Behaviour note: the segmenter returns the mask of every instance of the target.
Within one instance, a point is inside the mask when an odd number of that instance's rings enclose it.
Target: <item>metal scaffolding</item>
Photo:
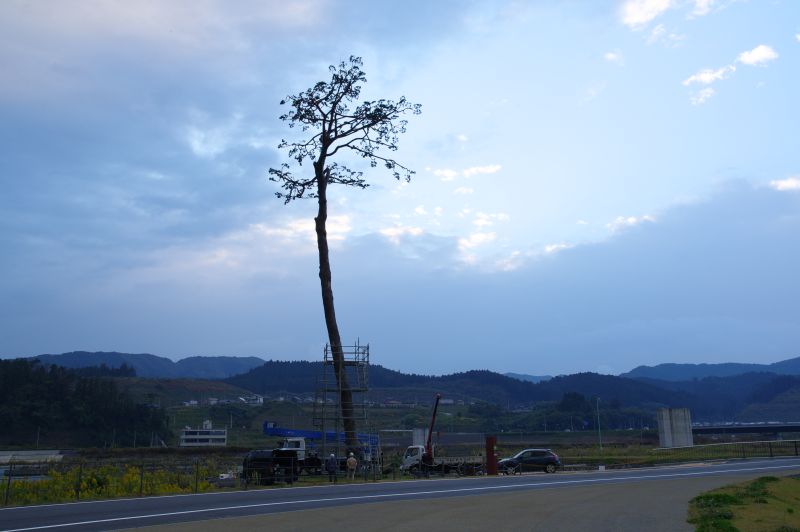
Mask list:
[[[372,463],[378,462],[380,455],[379,441],[369,421],[369,402],[368,398],[369,384],[368,376],[369,370],[369,344],[363,345],[357,340],[354,346],[342,346],[344,361],[342,369],[352,393],[353,401],[353,415],[361,448],[361,461]],[[343,456],[348,450],[345,442],[343,417],[340,403],[341,395],[340,381],[336,377],[333,351],[330,345],[326,344],[323,355],[322,374],[318,380],[314,406],[314,426],[322,432],[322,457],[334,452],[338,456]]]

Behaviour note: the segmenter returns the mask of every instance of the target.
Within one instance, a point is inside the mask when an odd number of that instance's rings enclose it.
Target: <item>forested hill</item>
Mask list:
[[[688,381],[694,379],[700,379],[708,377],[728,377],[750,373],[756,373],[763,372],[786,375],[800,375],[800,357],[797,357],[770,364],[734,363],[727,363],[709,364],[705,363],[693,364],[668,363],[651,366],[639,366],[627,373],[619,375],[623,377],[655,379],[666,381]]]
[[[752,373],[728,377],[712,377],[679,382],[650,379],[634,379],[591,373],[583,373],[557,377],[534,384],[482,369],[442,376],[406,374],[373,364],[369,374],[370,389],[379,399],[422,400],[439,392],[448,398],[492,403],[508,408],[526,407],[544,401],[561,401],[565,394],[576,393],[588,398],[598,398],[606,406],[635,407],[653,411],[660,407],[689,407],[697,421],[714,421],[734,419],[800,421],[799,414],[792,414],[792,404],[800,413],[800,377],[781,376],[770,373]],[[226,379],[231,384],[262,394],[287,393],[312,393],[322,371],[321,362],[287,362],[271,361],[244,374]]]
[[[140,445],[153,436],[167,438],[166,417],[161,409],[135,403],[126,393],[120,391],[113,378],[95,376],[104,373],[100,367],[88,372],[93,376],[82,376],[79,371],[56,366],[46,366],[35,360],[26,359],[0,360],[0,445],[46,446],[91,446],[132,445],[138,433]],[[106,369],[108,375],[117,375],[119,371]]]
[[[391,393],[393,397],[402,398],[409,394],[420,396],[425,394],[444,393],[448,398],[485,401],[507,406],[523,406],[542,401],[558,401],[566,392],[577,392],[590,396],[599,396],[626,406],[639,405],[684,406],[691,398],[681,391],[666,390],[651,384],[613,376],[588,373],[557,377],[537,384],[505,376],[501,374],[485,370],[476,370],[441,376],[428,376],[403,373],[372,364],[369,370],[369,385],[372,390]],[[228,383],[261,394],[281,392],[296,393],[313,393],[315,384],[322,374],[321,362],[290,362],[270,361],[244,374],[225,379]]]
[[[94,352],[76,351],[57,355],[47,354],[34,357],[46,365],[56,365],[68,368],[81,368],[105,365],[111,368],[117,368],[124,364],[133,368],[138,376],[149,378],[187,378],[220,379],[245,372],[264,363],[263,359],[255,357],[211,356],[196,356],[184,358],[176,362],[168,358],[149,354],[136,354],[113,352]]]

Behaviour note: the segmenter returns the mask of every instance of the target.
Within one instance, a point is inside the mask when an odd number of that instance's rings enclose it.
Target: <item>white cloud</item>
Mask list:
[[[229,144],[230,137],[227,131],[223,129],[218,129],[204,130],[194,127],[188,127],[186,133],[186,140],[193,153],[199,157],[208,158],[212,158],[220,154],[226,150]]]
[[[492,174],[496,173],[502,169],[502,165],[490,165],[486,166],[481,166],[471,167],[463,170],[462,173],[463,176],[468,178],[480,174]]]
[[[423,205],[422,205],[415,207],[414,212],[415,214],[420,216],[427,215],[427,211]]]
[[[704,16],[711,12],[716,0],[694,0],[694,7],[691,13],[692,16]]]
[[[572,248],[575,245],[564,243],[560,243],[556,244],[550,244],[545,246],[544,250],[546,254],[553,254],[563,250]]]
[[[451,169],[433,169],[433,174],[441,178],[442,182],[452,181],[459,176],[459,172]]]
[[[441,181],[446,182],[452,181],[459,177],[469,178],[476,175],[487,174],[492,174],[496,173],[502,169],[502,165],[493,165],[469,167],[461,170],[460,171],[447,168],[443,169],[434,169],[426,168],[426,170],[430,171],[435,175],[441,178]]]
[[[690,100],[693,105],[701,105],[707,101],[716,94],[716,90],[711,87],[707,87],[695,93],[690,96]]]
[[[467,135],[463,134],[459,134],[458,136],[457,134],[457,140],[459,140],[461,142],[467,142],[469,139]]]
[[[514,250],[508,257],[496,261],[495,264],[496,269],[503,271],[512,271],[517,269],[524,264],[524,257],[520,251]]]
[[[578,225],[589,225],[589,222],[586,221],[582,219],[580,219],[576,221],[577,226]]]
[[[693,84],[706,85],[710,85],[718,81],[726,79],[731,75],[737,71],[736,64],[731,64],[717,69],[703,69],[692,75],[681,83],[685,86],[689,86]],[[766,45],[759,45],[753,49],[742,53],[737,57],[736,61],[742,64],[753,66],[758,66],[763,65],[773,60],[777,59],[778,55],[772,48]],[[708,87],[690,95],[690,100],[693,105],[701,105],[715,95],[716,91],[710,87]]]
[[[402,179],[398,181],[397,181],[394,187],[391,191],[393,195],[398,195],[403,194],[408,186],[409,186],[409,182]]]
[[[603,55],[604,59],[609,62],[620,66],[624,66],[624,59],[622,54],[620,50],[615,50],[607,52]]]
[[[776,190],[781,191],[800,191],[800,177],[791,177],[781,180],[776,180],[770,181],[770,187]]]
[[[464,238],[460,238],[458,241],[458,247],[462,252],[471,249],[484,245],[493,241],[496,239],[496,232],[475,232]]]
[[[635,226],[645,222],[654,222],[656,221],[654,217],[649,215],[644,215],[639,217],[633,216],[626,217],[622,216],[618,216],[615,220],[607,224],[605,226],[613,232],[618,232],[627,228]]]
[[[795,36],[796,39],[799,43],[800,41],[800,33],[797,33]]]
[[[452,192],[455,194],[460,194],[465,195],[474,193],[474,189],[473,188],[465,187],[458,187]]]
[[[443,208],[439,206],[438,206],[434,208],[434,215],[438,217],[443,215]]]
[[[665,12],[673,6],[672,0],[627,0],[621,5],[620,14],[623,24],[635,29],[640,29]]]
[[[767,45],[762,44],[751,50],[743,52],[738,56],[737,61],[750,66],[758,66],[774,60],[778,58],[778,54],[774,49]]]
[[[419,236],[423,234],[423,228],[411,226],[396,225],[392,227],[382,229],[378,232],[395,244],[399,244],[402,237],[406,235],[411,236]]]
[[[704,84],[710,84],[716,81],[725,79],[732,73],[736,71],[736,67],[733,65],[729,65],[715,70],[711,69],[703,69],[694,74],[682,82],[684,86],[688,86],[693,83]]]
[[[250,225],[249,233],[266,236],[274,236],[289,241],[295,241],[300,239],[316,243],[315,221],[311,219],[302,218],[298,218],[289,221],[283,225],[277,226],[268,225],[263,223]],[[329,216],[326,224],[326,228],[329,241],[341,241],[345,240],[347,234],[352,231],[352,225],[350,217],[346,215]]]
[[[477,212],[474,221],[473,219],[473,224],[478,227],[488,227],[499,221],[507,221],[511,218],[505,213],[499,213],[489,214],[481,212]]]
[[[273,139],[266,139],[259,136],[248,135],[243,133],[247,126],[243,125],[243,114],[234,112],[228,119],[221,121],[216,121],[206,112],[193,108],[189,113],[189,124],[183,128],[183,139],[195,155],[202,158],[214,158],[235,146],[247,146],[254,148],[266,145],[274,144]]]
[[[668,47],[675,47],[679,45],[681,41],[685,40],[687,36],[673,32],[668,32],[664,24],[657,24],[652,30],[646,41],[648,45],[650,45],[659,42]]]
[[[165,248],[152,253],[149,257],[151,264],[133,273],[139,281],[168,280],[179,282],[201,279],[205,282],[226,283],[235,282],[245,276],[270,272],[285,276],[297,267],[293,263],[294,258],[313,256],[317,251],[314,220],[304,218],[295,218],[279,224],[265,222],[252,224],[243,229],[230,232],[219,237],[182,246]],[[340,244],[352,229],[350,217],[346,215],[330,216],[327,223],[328,239],[332,246]]]

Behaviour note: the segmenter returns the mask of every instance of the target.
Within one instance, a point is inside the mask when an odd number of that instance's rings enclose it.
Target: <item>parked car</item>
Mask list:
[[[544,471],[548,473],[554,473],[561,465],[560,459],[556,453],[549,449],[525,449],[512,457],[501,459],[498,463],[498,471],[504,474],[515,474],[527,471]]]

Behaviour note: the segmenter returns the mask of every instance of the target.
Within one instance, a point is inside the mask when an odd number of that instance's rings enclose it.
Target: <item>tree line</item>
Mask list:
[[[52,365],[45,365],[34,359],[0,360],[0,445],[26,447],[80,446],[86,447],[142,446],[167,437],[168,432],[165,413],[162,409],[136,403],[128,394],[120,390],[110,377],[136,375],[132,368],[85,368],[74,370]]]

